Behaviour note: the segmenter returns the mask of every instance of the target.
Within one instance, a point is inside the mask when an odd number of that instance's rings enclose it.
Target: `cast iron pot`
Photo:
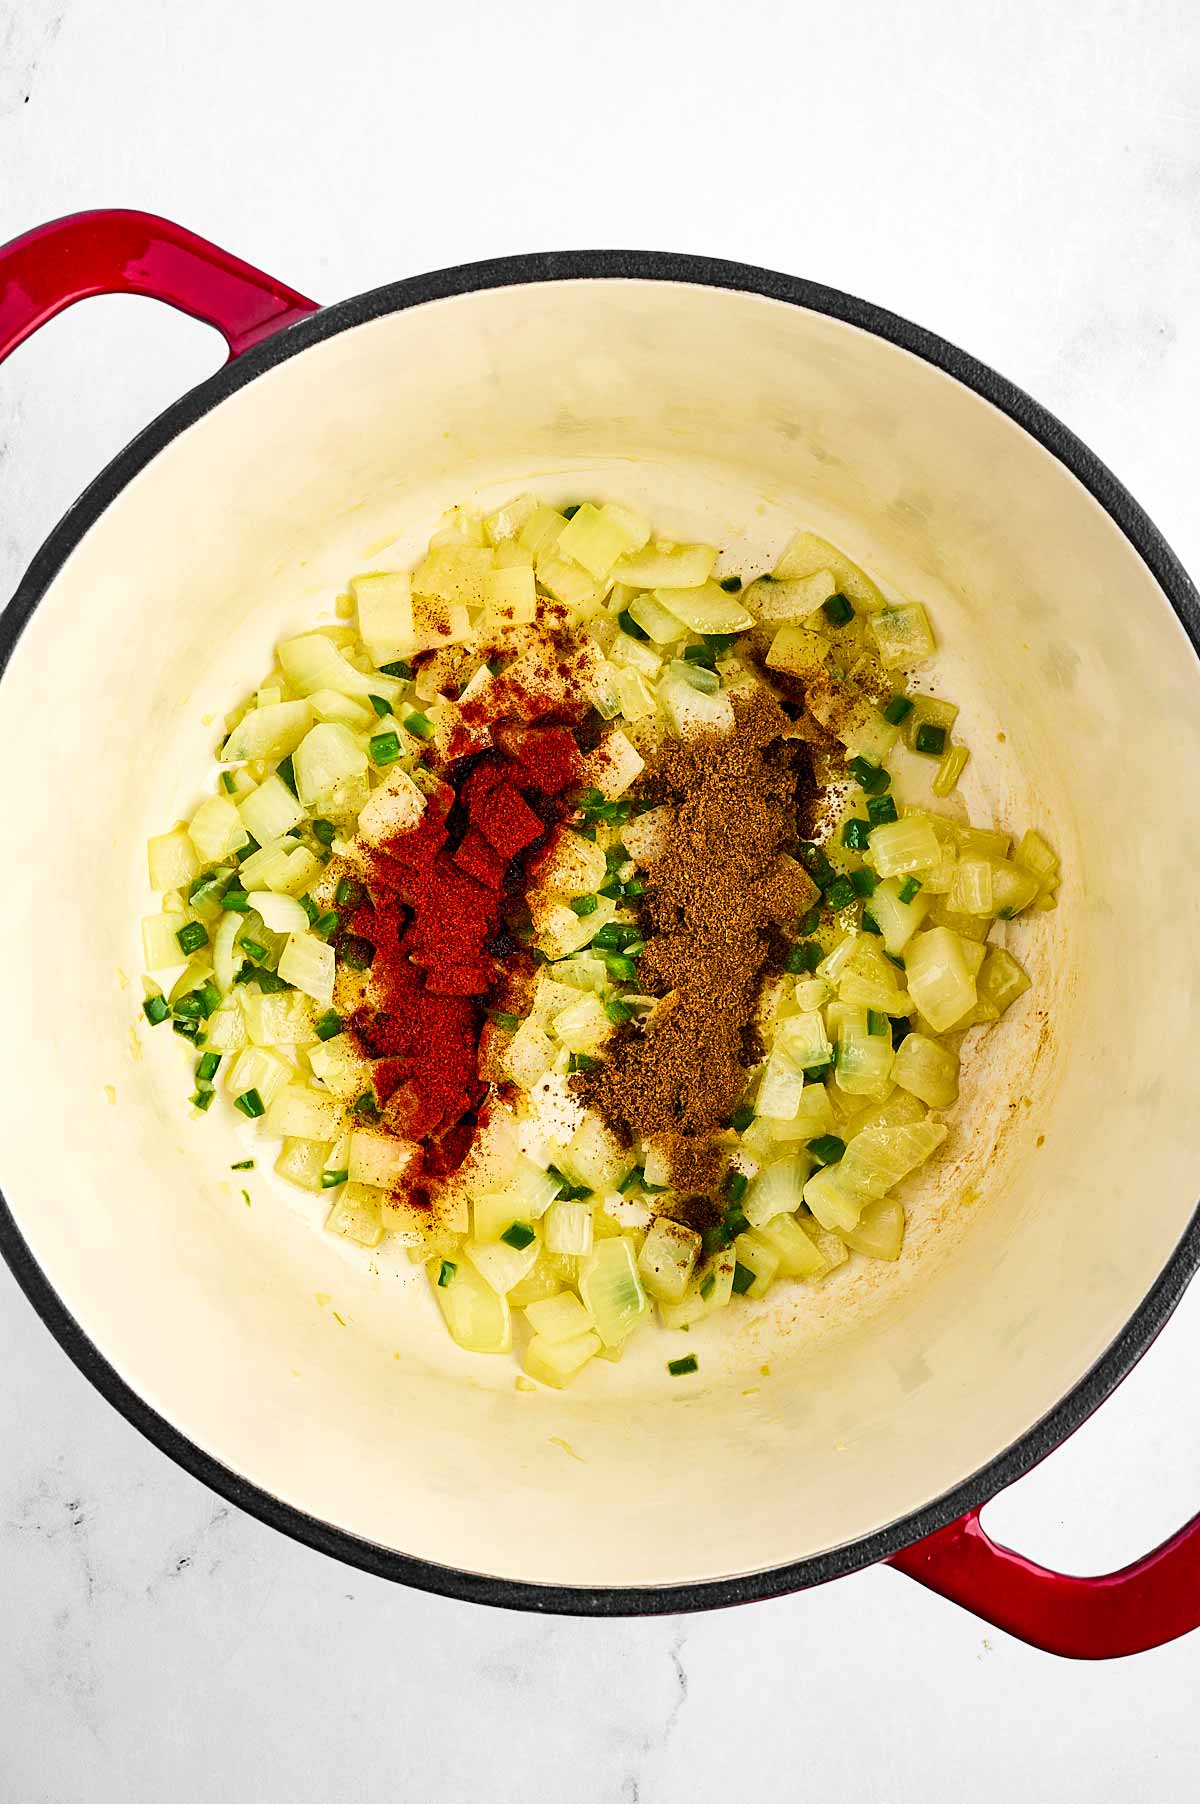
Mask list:
[[[101,291],[153,295],[219,328],[231,361],[142,432],[78,500],[34,559],[2,621],[0,764],[5,770],[9,979],[0,1067],[1,1244],[24,1292],[81,1371],[159,1447],[226,1498],[322,1552],[416,1587],[503,1606],[591,1615],[695,1610],[787,1593],[884,1560],[1016,1635],[1065,1655],[1108,1657],[1160,1644],[1200,1623],[1200,1520],[1126,1571],[1095,1580],[1055,1575],[990,1541],[979,1507],[1061,1442],[1114,1388],[1161,1328],[1197,1265],[1197,885],[1200,797],[1159,773],[1200,768],[1197,593],[1148,518],[1083,445],[1027,397],[959,350],[877,307],[803,280],[710,259],[622,251],[517,256],[405,280],[325,309],[167,221],[117,210],[62,219],[0,250],[0,358],[70,302]],[[143,841],[199,799],[221,718],[286,629],[306,624],[356,568],[413,555],[441,509],[533,488],[562,501],[585,494],[633,501],[670,533],[763,550],[807,524],[929,604],[942,641],[938,678],[964,708],[972,816],[1048,829],[1063,857],[1061,906],[1018,932],[1037,984],[975,1055],[947,1156],[916,1191],[908,1247],[895,1268],[862,1262],[819,1292],[792,1285],[698,1329],[698,1379],[669,1380],[656,1334],[563,1394],[517,1390],[511,1361],[471,1358],[444,1337],[418,1269],[335,1243],[271,1175],[265,1146],[244,1200],[230,1164],[248,1151],[222,1113],[191,1121],[178,1039],[141,1025],[137,918],[148,910]]]

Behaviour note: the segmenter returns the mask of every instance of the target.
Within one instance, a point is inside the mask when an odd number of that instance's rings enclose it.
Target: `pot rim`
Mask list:
[[[363,1540],[277,1499],[209,1456],[145,1402],[105,1359],[64,1304],[30,1250],[0,1192],[0,1251],[29,1301],[72,1362],[120,1414],[169,1458],[226,1500],[298,1542],[368,1573],[435,1594],[504,1608],[589,1617],[647,1616],[704,1610],[786,1595],[866,1568],[937,1531],[1017,1480],[1070,1435],[1125,1377],[1164,1326],[1200,1263],[1200,1205],[1153,1286],[1105,1352],[1055,1406],[1001,1453],[942,1496],[867,1536],[793,1563],[725,1578],[659,1586],[567,1586],[505,1579],[424,1560]],[[747,293],[826,315],[882,338],[941,370],[1007,415],[1077,478],[1125,536],[1157,580],[1196,653],[1200,656],[1200,595],[1158,529],[1116,477],[1065,425],[1016,386],[953,344],[888,310],[828,286],[755,266],[689,254],[618,250],[525,253],[451,267],[385,285],[317,311],[254,345],[172,404],[125,447],[80,495],[36,553],[0,621],[0,678],[27,622],[73,550],[116,497],[162,449],[244,385],[323,340],[394,312],[493,288],[581,280],[671,281]]]

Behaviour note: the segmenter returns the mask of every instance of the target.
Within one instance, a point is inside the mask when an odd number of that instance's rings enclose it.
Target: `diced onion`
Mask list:
[[[411,582],[408,572],[387,572],[358,576],[351,585],[357,607],[360,632],[374,662],[378,665],[407,657],[416,649]]]
[[[885,669],[894,669],[919,663],[932,656],[935,646],[925,609],[919,603],[888,606],[873,614],[869,624],[875,639],[879,658]]]
[[[656,592],[656,600],[685,624],[691,631],[702,634],[716,633],[729,634],[746,630],[755,624],[754,618],[736,596],[726,593],[719,584],[710,580],[698,586],[682,588],[664,586]]]
[[[484,593],[490,619],[497,625],[515,625],[532,623],[536,615],[536,592],[533,568],[517,566],[490,571],[485,578]]]
[[[952,820],[951,827],[961,857],[981,858],[1002,862],[1010,851],[1011,836],[1000,830],[975,826],[964,821]]]
[[[804,1202],[818,1221],[827,1229],[850,1229],[856,1225],[861,1212],[861,1202],[843,1186],[841,1175],[844,1160],[820,1169],[809,1178],[804,1188]]]
[[[525,1246],[518,1249],[501,1240],[486,1242],[468,1241],[463,1249],[466,1256],[488,1286],[500,1295],[504,1295],[526,1276],[536,1263],[541,1248],[537,1236]]]
[[[835,1168],[839,1183],[846,1194],[857,1198],[860,1204],[877,1199],[928,1160],[946,1138],[947,1130],[944,1125],[927,1120],[895,1127],[879,1127],[862,1132],[852,1138],[842,1159]]]
[[[594,1054],[612,1034],[613,1026],[599,997],[594,992],[587,992],[576,997],[569,1006],[553,1018],[551,1028],[556,1038],[573,1053]]]
[[[649,718],[657,712],[657,703],[653,692],[642,675],[633,669],[617,669],[614,676],[615,689],[621,713],[625,719],[632,722]]]
[[[268,1047],[311,1046],[316,1040],[311,1010],[303,995],[295,991],[264,992],[251,984],[237,987],[235,992],[249,1038],[255,1045]]]
[[[335,976],[335,955],[333,947],[309,932],[291,932],[279,961],[279,976],[325,1008],[332,1002]]]
[[[776,1036],[775,1046],[790,1059],[795,1066],[803,1070],[822,1065],[829,1061],[832,1049],[827,1035],[824,1020],[820,1012],[814,1011],[788,1017],[781,1023]]]
[[[646,1292],[657,1301],[677,1302],[682,1298],[701,1250],[701,1236],[683,1224],[661,1216],[652,1223],[638,1257],[638,1269]]]
[[[616,902],[604,896],[598,899],[597,907],[589,914],[580,916],[565,904],[533,893],[528,897],[534,921],[537,945],[554,961],[580,951],[591,942],[597,932],[612,919],[616,912]]]
[[[843,1238],[850,1248],[869,1257],[890,1261],[898,1259],[901,1249],[905,1225],[905,1211],[898,1200],[884,1198],[867,1205],[855,1228],[844,1231]]]
[[[806,577],[789,580],[772,579],[756,581],[743,593],[746,604],[761,623],[794,623],[810,618],[837,590],[837,582],[829,570],[821,570]],[[830,649],[829,642],[824,640],[825,652]]]
[[[955,912],[991,917],[997,912],[993,899],[993,865],[988,859],[963,857],[957,862],[946,905]]]
[[[451,1335],[458,1344],[470,1352],[489,1353],[508,1352],[511,1347],[511,1318],[507,1300],[488,1284],[473,1264],[464,1259],[456,1262],[456,1268],[445,1283],[440,1283],[443,1261],[435,1258],[427,1268],[435,1296]]]
[[[897,1127],[925,1120],[926,1107],[918,1097],[901,1088],[896,1088],[887,1098],[869,1104],[845,1126],[846,1139],[875,1127]]]
[[[930,906],[930,898],[924,887],[908,902],[900,900],[901,878],[891,877],[877,884],[869,902],[869,909],[872,917],[881,930],[882,942],[886,952],[899,957],[926,916]]]
[[[336,1192],[336,1198],[325,1223],[326,1229],[369,1249],[377,1246],[384,1236],[380,1212],[383,1193],[366,1185],[347,1183]]]
[[[838,734],[849,753],[860,756],[877,765],[882,764],[899,737],[899,729],[887,721],[879,709],[864,700],[859,708],[849,714]]]
[[[914,704],[904,723],[904,731],[907,745],[914,750],[918,732],[922,726],[941,727],[945,730],[948,742],[959,712],[956,705],[931,696],[913,696],[912,700]]]
[[[458,1174],[459,1181],[472,1196],[501,1189],[515,1170],[520,1156],[520,1139],[516,1116],[493,1099],[482,1114],[469,1150]]]
[[[827,571],[833,576],[839,590],[861,611],[872,613],[885,606],[885,600],[878,588],[862,569],[832,545],[814,533],[800,532],[794,536],[774,568],[773,574],[778,580],[789,581]]]
[[[462,608],[478,608],[485,604],[484,584],[487,573],[493,568],[494,554],[491,548],[458,542],[434,546],[411,574],[411,588],[415,597],[424,597]]]
[[[598,582],[607,577],[616,561],[633,550],[635,536],[630,533],[625,521],[631,518],[621,510],[598,508],[593,504],[584,502],[559,534],[557,545],[559,552],[581,566]]]
[[[234,942],[237,934],[244,923],[245,916],[225,912],[221,917],[211,943],[214,981],[228,1004],[234,1001],[230,994],[240,959],[235,949]],[[213,1030],[211,1022],[206,1030],[210,1042]],[[218,1051],[230,1050],[230,1047],[213,1047]],[[244,1029],[240,1040],[245,1038]]]
[[[639,589],[695,589],[705,583],[711,574],[717,555],[715,547],[700,545],[675,545],[668,548],[653,541],[642,548],[620,559],[611,571],[614,580]]]
[[[803,1013],[821,1009],[830,1000],[830,987],[824,978],[815,976],[807,979],[796,979],[794,990],[794,997],[797,1008]]]
[[[312,711],[307,701],[295,701],[249,710],[228,737],[220,753],[221,762],[239,763],[254,759],[277,760],[294,751],[312,725]]]
[[[538,505],[519,528],[517,536],[520,543],[536,555],[545,544],[554,542],[565,528],[567,522],[563,514],[545,505]]]
[[[863,1008],[847,1006],[842,1011],[838,1027],[838,1060],[834,1076],[838,1088],[851,1094],[877,1097],[883,1094],[890,1079],[894,1054],[889,1031],[871,1033],[869,1025],[869,1012]]]
[[[249,835],[238,808],[227,796],[212,796],[198,807],[190,822],[188,832],[202,866],[218,864],[246,845]]]
[[[829,1267],[828,1261],[809,1234],[792,1215],[781,1215],[773,1218],[754,1231],[755,1237],[765,1243],[776,1255],[780,1275],[809,1280],[825,1275]]]
[[[1040,886],[1035,874],[1022,868],[1017,862],[1001,859],[993,861],[993,898],[995,913],[1008,920],[1021,912],[1037,898]]]
[[[880,950],[876,937],[865,933],[858,935],[838,981],[839,999],[853,1006],[871,1009],[891,1015],[908,1015],[912,1004],[902,987],[902,975]]]
[[[589,1330],[567,1339],[553,1341],[540,1334],[535,1335],[526,1347],[523,1359],[524,1371],[539,1382],[558,1388],[565,1387],[603,1346],[597,1333]]]
[[[892,822],[879,825],[871,830],[869,841],[869,858],[879,876],[884,877],[918,874],[933,869],[941,860],[941,849],[931,822],[922,815],[909,815]]]
[[[536,1222],[544,1215],[562,1187],[560,1179],[522,1153],[516,1160],[504,1186],[503,1202],[507,1204],[508,1214],[505,1220],[499,1221],[502,1205],[500,1197],[493,1197],[498,1222],[496,1237],[515,1219]],[[482,1225],[484,1212],[481,1197],[476,1219],[476,1238],[489,1238]]]
[[[246,1044],[247,1036],[246,1022],[242,1010],[236,1003],[229,1001],[222,1005],[210,1016],[206,1026],[206,1049],[222,1055],[238,1052]]]
[[[523,1090],[532,1089],[551,1067],[554,1060],[554,1044],[540,1026],[531,1020],[526,1020],[504,1050],[502,1062],[511,1079]]]
[[[559,1343],[594,1329],[591,1317],[577,1296],[567,1290],[550,1297],[525,1304],[526,1316],[535,1334],[550,1343]]]
[[[324,722],[313,726],[294,751],[293,765],[299,800],[307,807],[318,804],[341,780],[364,773],[368,766],[367,754],[347,727],[334,722]]]
[[[647,1300],[636,1268],[632,1243],[623,1235],[599,1241],[590,1255],[580,1262],[578,1287],[581,1298],[593,1317],[597,1333],[606,1347],[618,1346],[624,1341],[647,1310]]]
[[[369,844],[381,844],[398,834],[410,831],[418,824],[426,808],[426,797],[407,771],[397,765],[389,770],[382,785],[372,793],[358,815],[358,833]]]
[[[322,1180],[326,1147],[325,1142],[296,1137],[285,1137],[274,1167],[277,1174],[298,1187],[319,1194],[325,1189]]]
[[[593,1214],[590,1204],[582,1201],[561,1199],[551,1203],[544,1217],[544,1234],[547,1251],[579,1256],[589,1255],[593,1245]]]
[[[609,656],[612,664],[621,668],[627,668],[647,679],[657,678],[662,666],[662,660],[653,647],[623,632],[617,634],[610,649]]]
[[[1044,886],[1056,881],[1059,864],[1058,858],[1046,841],[1036,830],[1030,829],[1025,832],[1014,854],[1015,861],[1036,876]]]
[[[790,1120],[770,1119],[769,1124],[771,1138],[778,1143],[804,1142],[834,1131],[835,1122],[827,1091],[822,1082],[808,1082],[803,1087],[795,1114]]]
[[[289,1083],[279,1090],[270,1103],[263,1121],[264,1128],[268,1133],[282,1137],[296,1137],[310,1141],[327,1142],[335,1138],[340,1126],[343,1111],[337,1100],[326,1093],[301,1084]],[[352,1172],[352,1176],[365,1175]]]
[[[311,874],[320,866],[309,851],[288,837],[267,843],[241,862],[238,880],[249,890],[268,888],[277,892],[289,890],[299,893]]]
[[[649,865],[662,856],[668,846],[674,818],[673,811],[667,806],[647,810],[626,823],[622,835],[623,841],[631,857],[640,864]]]
[[[794,1213],[803,1200],[805,1182],[813,1160],[806,1154],[797,1153],[768,1164],[753,1178],[746,1192],[743,1204],[744,1213],[753,1227],[760,1227],[777,1215]]]
[[[564,1168],[580,1184],[585,1184],[594,1191],[601,1192],[612,1189],[625,1174],[632,1162],[612,1132],[597,1115],[589,1112],[576,1130],[563,1154]]]
[[[262,1101],[268,1108],[276,1095],[295,1075],[293,1067],[269,1049],[252,1046],[243,1049],[226,1069],[226,1086],[231,1096],[235,1098],[252,1089],[257,1091]]]
[[[273,774],[241,800],[236,811],[243,834],[238,846],[229,846],[230,851],[236,850],[246,843],[246,834],[251,836],[261,845],[285,836],[305,819],[305,808],[277,775]],[[196,823],[193,819],[192,828],[194,834]]]
[[[945,1031],[976,1002],[976,987],[965,960],[963,944],[958,935],[946,927],[938,926],[920,933],[909,943],[905,956],[909,994],[936,1033]]]
[[[248,894],[249,905],[261,916],[264,923],[272,932],[285,934],[306,931],[310,921],[305,911],[293,897],[267,890],[255,890]]]
[[[755,1230],[749,1230],[737,1236],[734,1243],[736,1263],[753,1274],[752,1281],[742,1294],[757,1297],[765,1293],[779,1271],[780,1265],[780,1255],[767,1239]]]
[[[944,1109],[952,1106],[957,1099],[959,1062],[957,1053],[918,1032],[907,1035],[897,1049],[891,1075],[895,1083],[933,1108]]]
[[[638,511],[621,503],[607,502],[600,510],[605,519],[618,526],[624,536],[630,553],[639,552],[648,542],[651,535],[650,523]]]
[[[819,671],[828,657],[831,648],[829,640],[800,626],[784,626],[776,634],[767,652],[765,661],[768,668],[793,675],[803,680]]]
[[[482,524],[486,541],[494,546],[515,540],[521,529],[538,509],[538,504],[534,495],[524,494],[505,504],[485,517]]]
[[[858,935],[856,930],[842,937],[819,964],[817,974],[832,986],[836,986],[854,956]]]
[[[623,795],[645,768],[645,761],[627,736],[617,728],[606,733],[598,748],[585,760],[585,779],[598,789],[606,800],[614,800]]]
[[[172,911],[146,917],[142,921],[143,964],[147,971],[158,971],[183,964],[186,957],[177,938],[178,932],[196,917],[193,912]]]
[[[1030,978],[1015,958],[1004,948],[990,947],[977,977],[978,996],[990,1003],[1001,1013],[1030,987]]]
[[[683,638],[688,630],[678,616],[668,611],[651,591],[639,594],[629,605],[628,613],[655,644],[670,645]]]
[[[601,601],[602,592],[595,580],[577,563],[560,553],[557,545],[549,545],[538,553],[536,568],[538,582],[556,599],[572,607],[578,608]]]
[[[370,1066],[362,1057],[348,1034],[339,1034],[312,1047],[307,1056],[312,1071],[335,1095],[345,1100],[356,1100],[370,1086]]]
[[[349,1135],[348,1170],[351,1180],[369,1184],[389,1190],[402,1179],[416,1158],[418,1149],[411,1143],[377,1132],[355,1129]],[[335,1131],[341,1112],[334,1107]]]
[[[660,1319],[666,1328],[685,1328],[728,1304],[731,1299],[736,1257],[731,1246],[715,1253],[696,1268],[681,1299],[677,1302],[660,1301],[658,1305]]]
[[[734,725],[733,706],[728,696],[722,692],[707,695],[697,690],[689,680],[666,675],[659,684],[659,700],[676,732],[685,736],[700,732],[728,732]]]
[[[152,837],[147,844],[150,883],[152,888],[160,892],[187,888],[200,873],[201,861],[186,829],[178,828],[167,834]]]

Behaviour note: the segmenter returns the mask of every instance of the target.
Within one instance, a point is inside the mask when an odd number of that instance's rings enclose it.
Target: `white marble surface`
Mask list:
[[[840,4],[513,4],[490,15],[459,0],[311,8],[269,0],[215,0],[191,10],[153,0],[0,0],[0,241],[44,218],[96,204],[138,205],[175,216],[325,300],[424,268],[522,248],[616,244],[710,251],[801,272],[875,298],[975,351],[1063,415],[1126,480],[1194,572],[1200,570],[1194,422],[1200,395],[1200,17],[1190,0],[1061,0],[1050,6],[842,0]],[[779,1603],[703,1618],[604,1625],[508,1616],[399,1591],[311,1554],[225,1507],[146,1444],[89,1390],[0,1271],[0,1800],[32,1804],[205,1804],[214,1797],[320,1804],[334,1798],[696,1804],[726,1796],[871,1801],[1054,1798],[1064,1804],[1182,1799],[1195,1789],[1200,1637],[1119,1666],[1091,1668],[1046,1660],[882,1570]],[[216,338],[149,303],[108,299],[74,310],[0,371],[0,596],[6,595],[63,506],[139,425],[221,360]],[[990,1509],[993,1531],[1075,1571],[1122,1563],[1177,1526],[1200,1500],[1200,1294],[1192,1294],[1134,1376],[1074,1441]]]

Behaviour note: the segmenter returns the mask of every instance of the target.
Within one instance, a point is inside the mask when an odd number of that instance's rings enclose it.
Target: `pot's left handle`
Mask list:
[[[232,359],[263,338],[315,311],[317,304],[258,269],[177,224],[151,214],[125,209],[104,209],[70,215],[45,224],[0,247],[0,361],[42,325],[76,301],[98,294],[131,293],[158,299],[216,328],[225,338]]]

